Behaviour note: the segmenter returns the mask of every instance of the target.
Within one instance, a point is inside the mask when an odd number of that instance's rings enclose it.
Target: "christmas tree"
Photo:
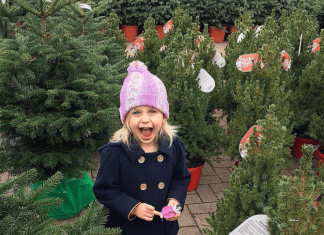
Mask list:
[[[133,59],[141,61],[147,65],[150,72],[154,74],[156,74],[158,66],[160,65],[161,59],[161,54],[160,49],[162,45],[162,43],[159,38],[159,36],[156,30],[155,29],[155,20],[153,19],[151,13],[144,23],[144,30],[143,37],[145,38],[144,43],[144,48],[142,52],[137,52],[137,53]]]
[[[226,139],[227,146],[224,151],[233,157],[238,155],[238,148],[239,142],[248,129],[255,124],[257,120],[263,118],[267,112],[269,105],[276,104],[275,108],[276,116],[281,123],[286,123],[288,129],[293,129],[290,122],[291,114],[290,103],[291,91],[289,90],[292,79],[292,72],[284,70],[280,56],[283,49],[290,54],[293,49],[288,40],[284,41],[280,38],[279,28],[273,14],[265,21],[261,30],[256,35],[256,30],[252,30],[252,21],[245,8],[244,13],[236,24],[238,31],[229,38],[229,43],[225,54],[226,64],[224,68],[224,74],[225,82],[222,88],[227,95],[218,101],[219,107],[223,109],[224,113],[228,115],[230,119],[230,123],[228,124],[229,134]],[[259,56],[257,61],[253,61],[254,65],[252,71],[246,72],[241,71],[236,67],[238,59],[241,55],[255,53]]]
[[[290,177],[283,175],[277,187],[279,191],[277,202],[278,206],[276,208],[270,207],[265,208],[265,213],[270,217],[269,228],[272,234],[289,234],[320,235],[324,233],[324,205],[322,200],[318,202],[317,201],[318,196],[324,191],[324,185],[323,181],[318,179],[311,167],[312,166],[311,159],[314,150],[312,146],[304,145],[303,148],[303,156],[300,160],[300,168],[295,170],[294,175]]]
[[[212,94],[203,92],[199,87],[198,76],[202,68],[214,74],[218,67],[212,64],[212,57],[215,53],[212,40],[206,35],[207,31],[203,32],[205,36],[204,40],[198,38],[202,35],[198,30],[198,21],[193,23],[191,18],[188,13],[188,9],[182,10],[179,4],[172,18],[173,29],[165,37],[164,43],[166,44],[165,56],[162,56],[162,60],[158,69],[157,76],[162,80],[166,87],[168,94],[168,100],[170,107],[170,122],[174,125],[181,125],[178,134],[186,146],[187,167],[196,167],[201,165],[212,156],[219,153],[221,146],[221,140],[224,134],[224,130],[219,125],[219,121],[206,121],[210,115],[209,110],[212,109],[209,103]],[[198,49],[197,42],[197,38],[200,43]]]
[[[257,141],[256,128],[250,138],[250,144],[247,148],[247,156],[238,165],[230,176],[230,185],[229,189],[225,189],[223,198],[216,203],[216,210],[207,221],[212,227],[213,230],[205,229],[205,234],[227,235],[248,218],[257,214],[264,214],[264,209],[267,205],[272,208],[277,208],[278,204],[277,200],[279,191],[278,185],[279,181],[279,177],[284,169],[289,165],[286,155],[290,153],[289,144],[293,141],[293,137],[290,133],[285,124],[280,122],[275,113],[276,105],[270,105],[265,118],[256,122],[261,126],[260,134],[262,135],[260,141]]]
[[[40,1],[28,3],[24,0],[12,0],[27,11],[26,20],[21,30],[17,31],[15,39],[5,39],[0,42],[0,74],[2,78],[0,82],[1,103],[0,108],[0,129],[3,139],[1,146],[0,159],[2,163],[0,172],[8,171],[12,174],[19,174],[29,169],[35,168],[39,173],[39,179],[45,179],[60,170],[66,177],[80,177],[83,171],[94,170],[91,152],[99,146],[106,142],[108,137],[118,128],[119,121],[118,108],[120,85],[126,74],[120,74],[117,69],[118,62],[111,66],[104,52],[103,43],[90,39],[85,35],[76,36],[68,32],[68,26],[61,22],[62,18],[57,16],[60,10],[75,2],[62,0],[47,2]]]
[[[306,66],[301,75],[298,86],[295,93],[296,101],[300,110],[298,110],[299,124],[305,126],[306,130],[305,134],[317,140],[321,141],[323,146],[324,138],[324,134],[323,107],[322,103],[323,97],[324,76],[323,69],[324,56],[322,51],[324,47],[323,43],[324,39],[324,33],[322,29],[320,40],[320,51],[313,53],[315,57],[313,61]]]
[[[107,210],[104,206],[99,209],[99,204],[96,200],[91,203],[88,208],[78,219],[71,223],[63,224],[56,226],[53,219],[48,219],[48,210],[59,207],[63,200],[59,198],[44,198],[63,178],[63,174],[58,172],[47,180],[44,184],[31,192],[27,186],[34,182],[37,177],[37,173],[35,169],[31,169],[15,178],[10,179],[0,185],[0,228],[1,234],[5,235],[28,234],[32,235],[69,234],[109,234],[113,235],[120,234],[120,229],[108,229],[103,226],[107,219]]]

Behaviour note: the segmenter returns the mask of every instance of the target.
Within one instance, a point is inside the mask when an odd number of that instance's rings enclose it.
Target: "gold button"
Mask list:
[[[162,182],[161,181],[158,185],[159,190],[160,189],[163,189],[165,186],[166,185]]]
[[[140,189],[143,191],[147,189],[147,185],[144,183],[140,185]]]
[[[138,160],[138,162],[142,164],[143,163],[145,162],[145,159],[142,155]]]
[[[163,155],[159,155],[157,158],[158,162],[162,162],[164,159]]]

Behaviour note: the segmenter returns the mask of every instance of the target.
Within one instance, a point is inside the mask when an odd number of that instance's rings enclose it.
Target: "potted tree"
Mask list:
[[[196,39],[202,34],[197,31],[198,26],[198,22],[192,23],[192,19],[188,14],[188,7],[184,12],[179,5],[172,18],[173,26],[173,30],[165,36],[166,48],[165,55],[162,59],[157,71],[157,75],[164,83],[167,89],[170,108],[170,124],[179,125],[178,135],[184,143],[186,148],[186,163],[188,168],[192,173],[192,181],[187,189],[190,191],[198,187],[201,169],[210,158],[220,153],[224,131],[219,125],[219,121],[215,120],[208,122],[206,120],[209,115],[208,109],[211,98],[210,93],[206,93],[201,90],[197,78],[202,68],[212,73],[213,68],[218,67],[212,64],[212,58],[215,53],[212,40],[208,37],[207,28],[204,33],[205,39],[200,41],[198,50]],[[191,22],[185,31],[184,28],[190,18]]]
[[[324,143],[324,138],[323,117],[324,119],[322,100],[324,97],[322,90],[323,85],[324,81],[323,69],[321,65],[324,61],[324,57],[322,51],[314,52],[315,56],[313,61],[307,65],[303,71],[299,81],[298,87],[296,89],[295,93],[296,103],[297,101],[300,108],[299,116],[303,116],[305,131],[304,133],[310,135],[308,136],[312,138],[317,142],[311,143],[319,150],[315,151],[314,157],[319,154],[319,160],[324,160],[324,153],[323,149]],[[320,36],[320,51],[324,48],[323,44],[324,38],[324,32],[322,29]],[[320,144],[323,147],[319,147]]]

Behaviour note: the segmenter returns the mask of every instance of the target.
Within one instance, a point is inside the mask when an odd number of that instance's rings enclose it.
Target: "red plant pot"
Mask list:
[[[302,149],[302,145],[307,144],[309,144],[316,145],[320,143],[319,141],[312,139],[303,138],[296,135],[294,143],[292,150],[292,155],[297,158],[299,159],[301,158],[303,154]],[[316,157],[315,152],[317,151],[314,151],[312,160],[313,159]]]
[[[195,190],[197,188],[198,188],[200,180],[202,170],[205,164],[202,165],[198,167],[192,168],[188,168],[189,172],[191,172],[191,182],[189,184],[187,191],[189,192]]]
[[[225,32],[223,30],[216,27],[215,28],[211,26],[209,26],[209,30],[210,38],[211,36],[214,40],[214,43],[219,43],[224,42],[225,34]],[[223,27],[225,30],[227,26],[223,26]]]
[[[318,148],[314,151],[314,155],[317,156],[318,156],[318,163],[317,167],[319,168],[320,166],[320,162],[324,163],[324,146],[319,146],[319,148]],[[319,171],[317,171],[317,175],[319,175]]]
[[[121,25],[122,32],[125,36],[128,42],[134,42],[137,35],[138,30],[138,26],[136,25]]]
[[[161,40],[165,35],[163,31],[163,25],[157,25],[156,24],[155,29],[158,33],[159,35],[159,39]]]

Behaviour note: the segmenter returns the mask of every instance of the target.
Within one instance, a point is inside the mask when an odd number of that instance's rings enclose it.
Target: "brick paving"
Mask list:
[[[230,156],[223,154],[215,156],[211,159],[211,164],[206,164],[202,171],[199,187],[195,190],[188,193],[184,207],[184,210],[179,219],[180,229],[178,235],[198,235],[203,234],[202,231],[205,228],[211,228],[206,221],[206,218],[211,216],[209,215],[216,210],[216,202],[220,200],[223,196],[223,191],[227,188],[229,188],[229,177],[234,168],[234,164],[235,160],[231,160]],[[288,175],[293,175],[294,169],[298,168],[299,164],[299,160],[295,158],[292,158],[292,166],[285,170],[284,170],[283,174]],[[228,42],[223,43],[215,44],[216,51],[224,53],[224,49]],[[56,221],[57,224],[73,221],[83,213],[81,212],[72,219],[61,221]],[[10,176],[7,173],[0,175],[2,183]],[[220,125],[226,130],[226,122],[221,119]],[[96,172],[92,174],[88,173],[94,182],[96,177]],[[316,170],[317,160],[313,160],[313,169]],[[97,154],[94,159],[99,163],[99,157]],[[214,116],[219,116],[221,112],[216,112]],[[130,47],[130,44],[128,44],[128,51]]]

